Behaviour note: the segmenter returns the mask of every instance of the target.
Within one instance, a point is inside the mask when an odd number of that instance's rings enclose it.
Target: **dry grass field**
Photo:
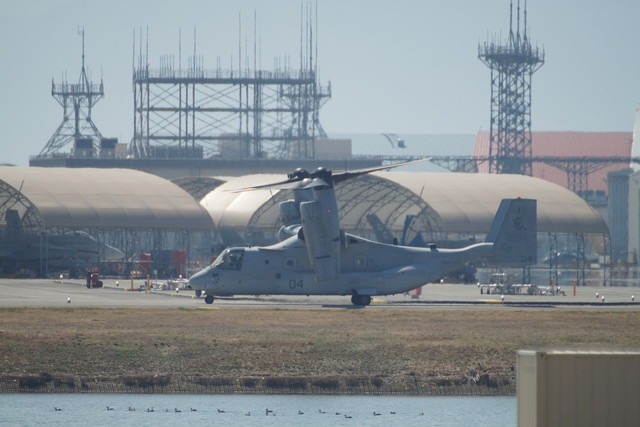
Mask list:
[[[526,311],[382,310],[329,309],[315,310],[175,309],[22,309],[0,309],[0,391],[121,391],[128,386],[130,390],[213,392],[267,392],[271,390],[294,392],[372,392],[437,393],[474,393],[486,389],[488,393],[502,394],[514,391],[516,349],[528,346],[630,346],[640,344],[640,312]],[[106,389],[97,384],[111,384]]]

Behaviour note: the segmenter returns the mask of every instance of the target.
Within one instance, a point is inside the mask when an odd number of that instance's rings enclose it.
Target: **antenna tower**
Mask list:
[[[520,0],[517,1],[515,32],[514,27],[513,1],[510,2],[510,22],[508,39],[505,44],[501,40],[493,41],[486,41],[478,46],[478,58],[491,69],[491,115],[490,126],[489,173],[532,175],[531,122],[531,77],[544,63],[544,50],[531,45],[527,32],[527,9],[525,0],[523,18],[524,24],[521,31],[521,17]]]
[[[319,121],[319,110],[331,96],[331,85],[320,85],[317,68],[317,26],[312,25],[314,15],[311,5],[307,4],[306,9],[301,5],[300,66],[296,70],[289,60],[277,60],[272,71],[261,70],[258,50],[257,19],[254,12],[253,47],[253,60],[247,56],[249,49],[242,41],[242,20],[239,16],[238,57],[235,62],[232,57],[228,68],[222,67],[219,59],[216,68],[208,69],[204,67],[204,58],[197,52],[194,39],[193,57],[186,69],[182,67],[181,53],[176,64],[172,54],[161,57],[160,68],[149,68],[148,52],[140,49],[136,62],[135,41],[133,78],[134,94],[134,134],[129,151],[137,158],[171,158],[240,160],[249,159],[314,159],[315,141],[327,137]]]
[[[52,95],[63,108],[63,121],[49,140],[37,157],[50,157],[60,152],[71,143],[73,143],[72,157],[91,157],[98,152],[100,141],[104,139],[91,118],[91,111],[93,107],[104,95],[103,83],[101,78],[100,84],[92,84],[87,75],[85,67],[85,35],[84,28],[77,33],[82,37],[82,64],[78,84],[70,84],[64,78],[61,84],[56,84],[52,79]]]

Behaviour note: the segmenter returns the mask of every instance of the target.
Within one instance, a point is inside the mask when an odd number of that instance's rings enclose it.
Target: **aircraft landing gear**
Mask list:
[[[212,295],[206,295],[205,299],[205,303],[208,304],[212,304],[214,300],[214,296]]]
[[[371,296],[365,295],[353,295],[351,299],[353,305],[360,306],[368,306],[371,302]]]
[[[196,297],[200,297],[202,294],[202,290],[198,289],[199,290],[195,290],[195,295]]]

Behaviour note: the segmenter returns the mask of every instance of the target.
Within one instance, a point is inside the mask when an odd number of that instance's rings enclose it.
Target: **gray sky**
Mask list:
[[[0,9],[0,97],[1,162],[27,166],[29,156],[38,154],[62,120],[62,109],[50,95],[52,77],[59,83],[64,72],[70,84],[77,82],[80,69],[81,40],[76,29],[83,25],[86,33],[86,64],[95,84],[102,75],[106,95],[93,109],[93,119],[103,135],[128,143],[133,133],[132,52],[133,28],[148,27],[150,66],[158,66],[161,54],[178,54],[178,32],[182,32],[184,64],[193,47],[193,28],[197,28],[197,52],[204,56],[205,68],[215,68],[218,56],[224,68],[230,67],[231,55],[237,69],[238,35],[238,13],[242,14],[244,39],[252,51],[253,37],[253,15],[256,10],[262,69],[272,70],[275,58],[288,58],[295,67],[299,64],[300,0],[174,0],[3,0]],[[321,111],[321,122],[327,133],[470,134],[489,127],[489,71],[477,58],[477,44],[496,34],[508,35],[509,0],[318,0],[319,71],[322,83],[331,81],[333,96]],[[546,50],[546,63],[533,77],[532,130],[631,131],[640,92],[640,2],[636,0],[528,0],[528,20],[531,40]]]

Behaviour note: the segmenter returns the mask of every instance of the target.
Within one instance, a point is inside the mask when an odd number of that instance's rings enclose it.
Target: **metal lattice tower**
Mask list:
[[[517,22],[515,32],[513,22],[513,2],[510,3],[510,20],[509,37],[506,43],[486,41],[478,47],[478,58],[491,69],[491,118],[490,122],[489,173],[507,173],[532,175],[531,124],[531,84],[532,74],[544,64],[544,50],[532,46],[527,35],[527,13],[525,0],[523,33],[520,29],[520,0],[517,2]]]
[[[129,151],[138,158],[303,159],[314,159],[314,140],[327,138],[319,120],[319,109],[331,97],[331,86],[320,86],[317,77],[317,67],[313,58],[313,30],[309,29],[307,36],[309,44],[306,56],[301,53],[300,70],[294,70],[288,65],[277,65],[274,71],[259,71],[254,60],[253,69],[239,65],[237,69],[206,69],[202,65],[204,59],[196,54],[194,34],[194,52],[187,69],[182,69],[180,57],[176,68],[173,56],[166,55],[161,58],[159,69],[149,69],[147,54],[139,53],[137,64],[133,71],[134,101],[134,134]]]
[[[252,70],[237,71],[218,69],[191,68],[183,71],[165,66],[159,70],[140,69],[134,70],[134,134],[131,151],[137,158],[220,158],[231,159],[276,158],[309,159],[314,158],[313,143],[316,138],[327,138],[319,123],[319,109],[331,95],[330,86],[322,87],[318,84],[313,71],[279,71],[271,72]]]
[[[92,84],[87,75],[85,67],[85,37],[84,29],[79,32],[82,38],[82,63],[80,76],[77,84],[71,84],[64,80],[58,85],[52,79],[52,95],[63,108],[63,120],[37,157],[50,157],[60,153],[72,146],[72,157],[92,157],[99,151],[102,136],[90,117],[93,106],[104,96],[104,89],[102,80],[97,84]]]

